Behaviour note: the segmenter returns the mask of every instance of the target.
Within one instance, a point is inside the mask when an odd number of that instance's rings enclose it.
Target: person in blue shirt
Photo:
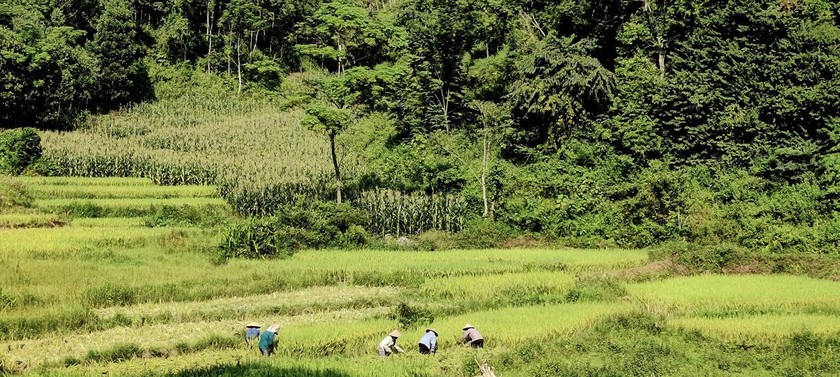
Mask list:
[[[279,324],[273,324],[267,328],[267,329],[260,337],[259,344],[259,348],[263,356],[268,356],[274,353],[275,349],[275,337],[279,330]]]
[[[421,339],[419,341],[419,353],[424,354],[436,353],[437,349],[437,341],[438,333],[433,329],[429,328]]]
[[[246,345],[251,346],[253,342],[259,338],[261,325],[254,323],[250,323],[246,325],[245,338]]]

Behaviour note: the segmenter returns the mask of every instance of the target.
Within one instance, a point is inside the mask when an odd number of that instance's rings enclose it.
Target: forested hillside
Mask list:
[[[0,0],[0,128],[34,127],[44,130],[44,159],[28,168],[31,173],[52,174],[145,176],[163,183],[215,183],[233,208],[246,215],[278,214],[280,223],[346,207],[375,217],[339,221],[336,232],[391,234],[465,230],[467,235],[450,242],[435,234],[426,237],[432,248],[462,242],[491,247],[522,235],[580,246],[646,247],[668,242],[668,250],[696,265],[717,268],[750,252],[837,254],[840,241],[840,3],[832,0],[566,0],[544,1],[498,0]],[[316,222],[296,221],[294,226],[324,234]]]

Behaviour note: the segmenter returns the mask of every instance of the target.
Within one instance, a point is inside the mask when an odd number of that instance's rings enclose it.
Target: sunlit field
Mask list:
[[[656,369],[678,360],[711,360],[729,347],[750,346],[736,354],[739,373],[776,375],[794,357],[792,345],[817,344],[803,356],[819,374],[839,373],[840,367],[830,356],[840,342],[840,282],[785,275],[707,275],[665,278],[638,283],[621,280],[615,272],[649,263],[645,250],[587,250],[558,248],[419,252],[411,250],[304,250],[285,260],[217,260],[218,225],[233,216],[211,187],[201,186],[161,187],[143,179],[21,178],[34,200],[31,208],[13,208],[0,216],[0,373],[54,375],[214,376],[219,375],[360,376],[475,376],[479,364],[488,364],[503,376],[558,375],[577,370],[597,375],[610,371],[669,370],[671,375],[690,375],[710,367],[701,363],[693,369]],[[277,354],[263,359],[242,340],[245,323],[281,324]],[[376,353],[376,344],[393,328],[403,331],[399,343],[408,353],[382,360]],[[479,351],[458,345],[464,323],[474,324],[485,336],[487,346]],[[417,354],[416,343],[428,326],[439,331],[440,352],[428,357]],[[640,361],[622,356],[643,351],[650,356]],[[564,354],[581,363],[564,364]]]

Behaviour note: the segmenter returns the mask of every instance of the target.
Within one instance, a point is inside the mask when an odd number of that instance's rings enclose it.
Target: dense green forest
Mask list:
[[[329,179],[318,180],[321,207],[299,210],[335,212],[327,201],[349,202],[358,207],[374,189],[436,197],[451,195],[469,212],[464,226],[431,228],[468,231],[463,242],[493,246],[522,235],[578,246],[612,246],[643,247],[667,243],[671,252],[715,268],[747,253],[762,255],[796,252],[837,254],[840,243],[840,3],[832,0],[556,0],[552,1],[494,0],[0,0],[0,127],[72,130],[94,116],[172,97],[161,89],[184,84],[245,101],[263,101],[286,111],[304,111],[301,123],[330,142]],[[224,181],[216,180],[231,203],[245,215],[263,211],[246,210],[277,192],[266,188],[249,200],[231,200]],[[348,167],[341,153],[361,155],[365,169]],[[349,131],[373,135],[366,143],[348,142]],[[270,207],[283,219],[304,217],[289,209]]]

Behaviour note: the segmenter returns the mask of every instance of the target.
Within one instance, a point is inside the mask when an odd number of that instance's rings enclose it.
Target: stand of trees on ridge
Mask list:
[[[796,251],[838,254],[840,239],[840,3],[830,0],[335,0],[0,0],[0,126],[71,130],[89,114],[104,113],[155,99],[155,70],[165,66],[187,75],[199,71],[228,78],[230,91],[245,96],[255,92],[282,96],[281,86],[291,72],[315,72],[310,94],[298,103],[306,112],[303,123],[330,139],[370,117],[384,117],[393,128],[379,153],[371,157],[372,172],[364,177],[343,176],[336,156],[334,189],[339,202],[359,187],[464,196],[477,217],[494,221],[473,226],[491,234],[538,234],[576,245],[648,246],[670,241],[714,247],[711,256],[725,259],[731,250]]]

